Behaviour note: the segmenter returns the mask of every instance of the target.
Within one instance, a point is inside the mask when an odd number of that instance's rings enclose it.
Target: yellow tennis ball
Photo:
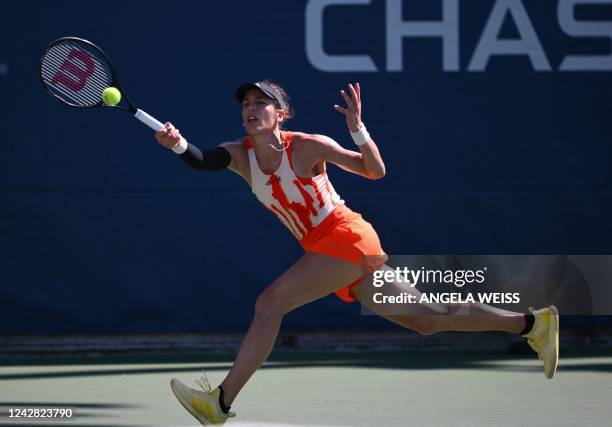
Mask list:
[[[121,93],[117,88],[113,87],[107,87],[103,92],[102,96],[102,100],[105,105],[110,106],[114,106],[118,104],[120,102],[121,98]]]

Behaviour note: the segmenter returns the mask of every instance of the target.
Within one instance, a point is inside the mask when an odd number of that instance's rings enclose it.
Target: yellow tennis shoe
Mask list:
[[[531,307],[529,309],[534,316],[534,324],[530,332],[524,336],[530,346],[538,355],[544,364],[545,376],[550,379],[555,375],[558,361],[559,351],[559,316],[557,308],[551,304],[551,306],[537,310]]]
[[[233,412],[224,413],[219,404],[219,398],[220,392],[219,387],[213,390],[205,376],[201,381],[196,381],[204,391],[195,390],[188,387],[177,379],[173,378],[170,384],[174,394],[183,407],[203,425],[218,424],[223,424],[230,418],[237,415]]]

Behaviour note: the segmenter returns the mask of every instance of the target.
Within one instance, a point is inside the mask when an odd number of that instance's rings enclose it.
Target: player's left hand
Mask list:
[[[348,128],[353,133],[358,132],[363,125],[361,121],[361,106],[360,87],[359,83],[355,83],[355,85],[351,84],[348,85],[348,94],[343,90],[340,91],[341,96],[343,97],[348,107],[344,108],[338,105],[334,105],[334,108],[345,116]]]

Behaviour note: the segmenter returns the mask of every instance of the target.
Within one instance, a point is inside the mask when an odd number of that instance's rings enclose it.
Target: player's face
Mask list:
[[[244,97],[242,104],[242,118],[246,130],[249,135],[265,132],[274,131],[279,125],[282,118],[282,111],[277,109],[276,103],[268,97],[259,89],[250,89]]]

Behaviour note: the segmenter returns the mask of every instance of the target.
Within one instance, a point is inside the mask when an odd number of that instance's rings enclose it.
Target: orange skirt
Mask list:
[[[352,294],[351,289],[359,283],[363,278],[379,268],[386,262],[387,257],[382,248],[377,234],[369,222],[364,220],[360,214],[354,212],[343,204],[337,206],[334,211],[300,241],[303,248],[307,252],[324,254],[356,264],[362,268],[363,275],[356,281],[335,292],[340,299],[346,302],[355,302],[356,300]]]

